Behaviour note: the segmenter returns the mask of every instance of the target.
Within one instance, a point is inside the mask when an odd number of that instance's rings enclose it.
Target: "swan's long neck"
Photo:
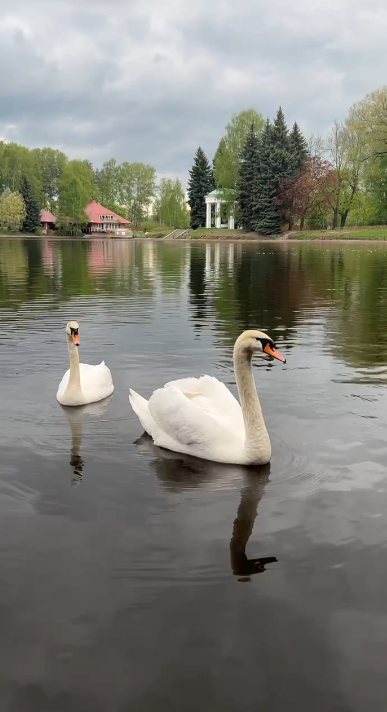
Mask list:
[[[246,349],[242,349],[237,346],[234,350],[234,367],[239,395],[244,421],[246,437],[245,440],[245,449],[249,454],[256,453],[265,461],[267,454],[270,458],[271,452],[270,439],[265,424],[260,403],[255,384],[252,367],[252,353]]]
[[[68,384],[66,390],[77,391],[81,391],[80,373],[79,364],[79,355],[78,346],[77,348],[69,338],[68,343],[68,349],[70,365],[70,371]]]

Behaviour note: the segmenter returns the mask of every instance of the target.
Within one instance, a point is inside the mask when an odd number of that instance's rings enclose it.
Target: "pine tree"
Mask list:
[[[283,112],[280,106],[272,126],[271,137],[272,147],[270,160],[272,177],[275,182],[277,187],[282,180],[287,177],[294,174],[296,167],[296,163],[295,154],[290,139]]]
[[[40,219],[40,210],[38,201],[36,199],[30,183],[26,175],[23,175],[21,181],[20,192],[24,201],[26,209],[26,215],[22,227],[22,232],[29,233],[35,233],[41,224]]]
[[[213,178],[211,165],[200,146],[196,152],[193,165],[189,173],[188,188],[189,204],[191,209],[190,214],[190,225],[193,230],[199,227],[204,227],[206,223],[206,211],[205,196],[213,190]]]
[[[308,145],[306,140],[299,128],[297,123],[295,122],[289,137],[291,150],[292,150],[295,157],[296,171],[299,175],[302,165],[308,156]]]
[[[258,162],[259,140],[253,122],[247,136],[243,149],[239,168],[238,185],[238,191],[239,221],[245,230],[249,231],[253,229],[254,215],[254,198],[255,186]]]
[[[273,145],[273,127],[267,119],[259,143],[257,163],[254,185],[254,193],[252,205],[252,211],[253,215],[252,224],[254,230],[266,236],[277,234],[281,231],[281,219],[279,210],[276,204],[276,199],[277,195],[272,163]]]
[[[291,205],[281,203],[279,197],[281,193],[281,187],[286,180],[293,176],[298,175],[298,160],[292,144],[286,124],[284,114],[280,106],[273,124],[272,135],[271,169],[273,185],[275,193],[275,203],[278,211],[282,219],[286,215],[287,221],[291,222],[290,217]]]

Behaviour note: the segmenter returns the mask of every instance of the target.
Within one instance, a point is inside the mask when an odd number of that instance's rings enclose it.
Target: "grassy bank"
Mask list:
[[[188,230],[188,236],[183,236],[195,240],[250,240],[279,240],[283,241],[288,240],[305,240],[309,241],[320,240],[371,240],[382,241],[387,240],[387,226],[383,227],[353,227],[337,230],[316,230],[294,231],[285,233],[281,236],[270,238],[264,237],[254,232],[249,232],[238,229],[231,230],[227,229],[217,229],[213,228],[209,229],[202,228],[194,230]]]
[[[219,229],[213,228],[209,229],[205,228],[199,228],[195,230],[188,229],[189,237],[193,239],[230,239],[234,240],[239,239],[247,240],[262,239],[256,232],[248,232],[238,229]]]
[[[360,228],[354,227],[349,227],[342,230],[315,230],[295,231],[288,234],[288,239],[305,240],[378,240],[376,241],[387,240],[387,226],[383,227],[364,227]]]
[[[387,241],[387,226],[377,227],[351,227],[340,230],[310,230],[289,232],[271,238],[260,235],[254,232],[249,232],[238,229],[231,230],[211,228],[212,229],[201,228],[194,230],[189,229],[181,239],[203,240],[210,240],[273,241],[285,242],[289,240],[306,241],[352,241],[356,240],[371,241]],[[142,238],[161,239],[173,232],[173,228],[158,226],[146,231],[133,230],[133,236]],[[4,231],[0,229],[0,237],[17,237],[26,238],[47,237],[44,235],[37,235],[25,234],[15,231]],[[93,238],[105,238],[108,236],[93,234]],[[50,235],[49,239],[61,238],[65,236]],[[85,235],[83,237],[91,237]]]

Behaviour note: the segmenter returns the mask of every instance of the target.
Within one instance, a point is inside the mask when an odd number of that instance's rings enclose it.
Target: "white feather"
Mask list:
[[[272,341],[265,333],[257,330],[247,330],[237,338],[234,348],[234,367],[241,405],[227,387],[215,378],[205,375],[198,378],[187,378],[171,381],[153,393],[148,401],[130,388],[129,400],[145,431],[150,435],[157,446],[176,452],[186,454],[216,462],[243,465],[262,465],[268,463],[271,457],[271,446],[255,385],[251,362],[254,353],[266,360],[268,352],[263,349],[263,341],[268,344]],[[272,343],[272,351],[278,360],[285,361]]]
[[[79,365],[81,388],[81,393],[69,391],[66,395],[66,391],[69,379],[70,370],[68,369],[64,375],[59,385],[56,398],[63,405],[82,405],[100,401],[111,395],[114,391],[114,387],[110,369],[106,366],[103,360],[99,365],[93,365],[81,363]]]

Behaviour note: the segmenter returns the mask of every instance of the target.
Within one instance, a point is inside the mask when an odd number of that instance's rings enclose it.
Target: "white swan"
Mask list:
[[[98,365],[92,365],[79,363],[79,327],[78,323],[74,321],[69,321],[66,327],[70,365],[70,369],[65,373],[59,385],[56,397],[59,403],[66,406],[79,406],[100,401],[106,398],[113,393],[114,387],[110,370],[103,361]]]
[[[277,351],[272,339],[261,331],[249,330],[242,333],[236,341],[233,354],[236,379],[240,400],[240,404],[225,385],[215,378],[205,375],[199,378],[189,378],[172,381],[154,392],[148,401],[130,388],[129,400],[145,431],[150,435],[157,446],[216,462],[243,465],[266,465],[271,459],[271,446],[256,389],[252,369],[252,357],[254,353],[267,360],[275,358],[286,364],[286,359]]]

